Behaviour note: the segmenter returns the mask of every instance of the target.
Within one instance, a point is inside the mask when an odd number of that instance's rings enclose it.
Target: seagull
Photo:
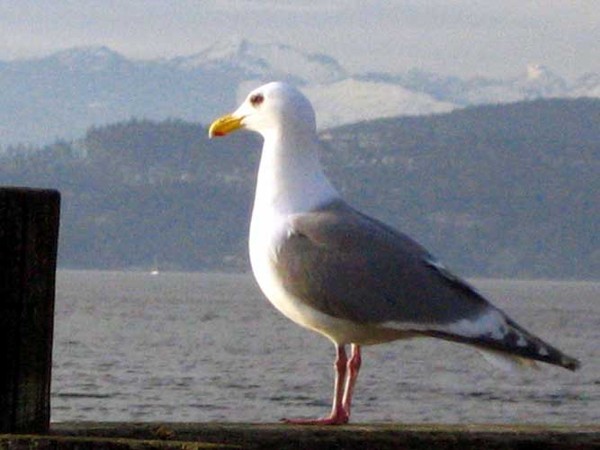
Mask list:
[[[254,276],[264,295],[283,314],[297,324],[321,334],[333,342],[336,350],[334,392],[331,413],[318,419],[282,419],[286,423],[326,425],[344,424],[349,421],[354,390],[361,365],[361,346],[420,337],[436,338],[474,346],[490,359],[513,366],[530,365],[535,360],[576,371],[580,363],[527,331],[488,301],[469,284],[451,272],[419,244],[406,235],[383,223],[360,212],[345,202],[324,173],[318,157],[319,143],[314,109],[308,99],[296,88],[284,82],[271,82],[252,91],[238,109],[215,120],[209,127],[209,138],[223,136],[241,128],[259,133],[264,139],[259,168],[249,236],[250,261]]]

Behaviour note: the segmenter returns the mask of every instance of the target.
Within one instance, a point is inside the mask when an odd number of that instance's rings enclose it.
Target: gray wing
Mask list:
[[[495,350],[562,366],[571,370],[579,368],[579,362],[531,334],[487,301],[468,284],[445,269],[421,246],[405,235],[375,220],[356,211],[342,201],[336,201],[310,213],[297,215],[292,218],[291,229],[278,245],[276,266],[285,288],[297,298],[325,314],[363,324],[378,324],[388,322],[414,324],[421,334],[474,345],[486,349]],[[443,326],[465,320],[474,323],[491,312],[496,312],[497,321],[459,334]]]
[[[317,310],[329,315],[362,323],[378,323],[392,321],[422,324],[441,324],[478,316],[491,305],[466,283],[443,269],[426,250],[408,237],[377,221],[356,211],[342,201],[336,201],[315,211],[294,216],[291,223],[292,229],[278,246],[277,269],[288,291]]]

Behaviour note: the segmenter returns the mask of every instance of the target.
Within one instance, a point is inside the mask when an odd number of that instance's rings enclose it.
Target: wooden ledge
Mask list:
[[[10,434],[0,435],[0,449],[76,449],[80,450],[97,449],[229,449],[235,448],[254,449],[361,449],[491,449],[543,449],[560,450],[574,449],[583,450],[600,448],[600,425],[543,425],[539,424],[507,425],[480,424],[472,425],[415,424],[356,424],[334,427],[319,427],[276,424],[224,423],[140,423],[81,422],[52,424],[49,435],[20,435]]]

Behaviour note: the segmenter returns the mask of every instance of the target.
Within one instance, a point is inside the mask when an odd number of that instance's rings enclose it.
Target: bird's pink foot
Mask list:
[[[289,424],[310,425],[341,425],[349,422],[352,397],[354,388],[361,364],[361,357],[360,346],[356,344],[352,344],[352,357],[348,361],[344,345],[336,345],[335,375],[334,396],[333,400],[332,411],[329,416],[316,419],[282,419],[282,422]]]
[[[281,421],[287,424],[308,425],[340,425],[348,423],[349,419],[348,415],[345,411],[341,410],[336,413],[330,415],[326,417],[314,419],[290,419],[285,418]]]

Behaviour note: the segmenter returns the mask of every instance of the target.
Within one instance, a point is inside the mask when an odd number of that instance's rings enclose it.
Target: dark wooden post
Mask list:
[[[50,418],[50,385],[56,265],[60,202],[60,195],[58,191],[23,188],[0,188],[0,433],[19,432],[43,432],[48,430]]]

